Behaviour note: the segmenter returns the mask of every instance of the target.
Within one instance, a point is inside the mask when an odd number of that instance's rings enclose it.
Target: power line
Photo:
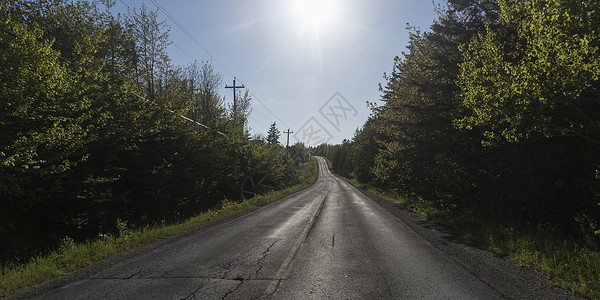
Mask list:
[[[130,9],[129,5],[128,5],[121,0],[118,1],[123,4],[123,5],[127,7],[128,13],[130,10]]]
[[[222,63],[211,54],[194,36],[163,7],[156,0],[151,0],[154,5],[161,11],[189,38],[214,61],[230,75],[234,76],[232,72]],[[258,96],[251,91],[253,90],[248,90],[250,95],[257,101],[272,115],[276,118],[279,122],[287,127],[290,127],[274,113],[269,109],[267,105],[262,102]],[[176,47],[181,51],[187,56],[194,60],[196,59],[193,57],[179,46],[177,44],[173,43],[175,47]],[[128,11],[132,9],[125,3],[121,0],[118,1],[126,6]],[[266,116],[259,111],[257,111],[262,117],[268,120]],[[257,121],[254,117],[253,120]],[[263,124],[262,127],[266,128]]]
[[[179,46],[176,43],[172,42],[173,45],[177,48],[183,53],[191,59],[194,60],[195,60],[197,59],[193,57]]]
[[[211,54],[194,36],[163,7],[155,0],[151,0],[152,3],[157,6],[157,8],[161,11],[191,40],[200,48],[214,61],[228,73],[232,76],[236,77],[228,68]],[[272,115],[285,126],[290,127],[274,113],[251,91],[249,91],[250,95],[255,99]],[[124,4],[122,0],[119,1]],[[130,7],[125,4],[129,8]]]
[[[191,55],[179,46],[174,42],[172,44],[183,53],[193,60],[196,60],[196,58],[191,56]],[[268,130],[268,127],[267,127],[251,115],[248,116],[256,123],[265,129]],[[258,111],[257,111],[263,118],[268,120],[268,119],[262,112]],[[250,91],[248,92],[252,95],[253,95]],[[227,86],[226,87],[227,89]]]
[[[155,0],[151,0],[152,3],[157,6],[157,8],[161,11],[191,40],[200,48],[214,61],[220,66],[228,73],[233,76],[233,73],[222,63],[211,54],[193,35],[180,23],[164,8]]]
[[[292,131],[291,132],[289,128],[287,129],[289,130],[282,132],[287,134],[286,151],[286,158],[290,157],[289,156],[288,151],[289,153],[289,136],[291,133],[295,133]]]
[[[225,88],[229,89],[229,88],[233,89],[233,106],[234,114],[237,110],[236,91],[237,88],[244,88],[246,87],[242,84],[241,86],[236,86],[236,77],[234,77],[233,81],[233,85],[231,86],[226,85]]]
[[[253,117],[250,115],[249,117],[253,119],[256,123],[265,129],[268,130],[268,126],[267,128],[264,124],[261,123]]]
[[[282,122],[280,123],[286,126],[286,127],[290,127],[267,107],[251,90],[249,90],[249,94],[255,99],[270,113],[279,121]],[[266,118],[267,117],[263,115],[263,117],[264,117]]]
[[[178,45],[174,42],[171,43],[184,54],[193,60],[197,60],[196,58],[192,56]],[[250,118],[259,125],[265,129],[268,130],[268,127],[267,127],[251,115],[249,115]],[[268,119],[262,112],[257,110],[256,112],[261,115],[264,119],[268,120]],[[248,89],[249,94],[253,96],[253,97],[257,97],[249,90]],[[257,99],[259,102],[261,101]]]

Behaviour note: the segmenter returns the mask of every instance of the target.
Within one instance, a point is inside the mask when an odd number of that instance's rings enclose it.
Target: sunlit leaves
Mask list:
[[[468,129],[476,125],[486,129],[486,142],[498,143],[502,140],[514,142],[540,137],[548,137],[596,132],[600,129],[598,121],[599,106],[593,98],[597,96],[597,84],[600,74],[600,56],[597,29],[600,25],[600,5],[593,1],[574,1],[549,0],[545,1],[500,1],[502,28],[490,29],[475,38],[468,46],[463,48],[464,59],[460,81],[462,102],[472,113],[456,121],[457,126]]]
[[[1,164],[6,165],[28,165],[46,162],[45,158],[38,155],[41,144],[50,147],[59,144],[68,145],[76,143],[78,132],[78,125],[73,123],[71,118],[63,113],[71,110],[72,103],[65,103],[63,98],[72,87],[68,73],[63,65],[58,60],[59,54],[51,48],[52,42],[41,38],[41,33],[39,29],[29,30],[10,19],[2,19],[2,26],[8,30],[0,34],[0,41],[2,48],[0,59],[3,70],[0,74],[0,121],[4,128],[0,134],[2,138],[1,144],[6,155]],[[7,33],[11,31],[14,35]]]

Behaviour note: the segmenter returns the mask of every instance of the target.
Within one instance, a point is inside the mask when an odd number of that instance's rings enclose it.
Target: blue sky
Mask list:
[[[238,84],[244,84],[254,97],[249,125],[252,133],[266,133],[271,123],[276,122],[280,131],[291,130],[290,143],[299,141],[312,145],[325,141],[331,144],[339,143],[346,138],[351,139],[356,129],[364,124],[370,113],[365,101],[381,103],[378,83],[384,83],[383,73],[392,71],[394,57],[405,51],[408,39],[407,23],[426,32],[436,17],[433,2],[428,0],[257,0],[250,1],[233,0],[170,0],[118,0],[114,12],[125,12],[128,7],[139,7],[144,3],[150,10],[157,10],[156,1],[199,42],[200,46],[190,38],[160,11],[158,15],[172,27],[170,36],[173,43],[168,51],[174,65],[185,65],[195,60],[212,60],[216,70],[223,75],[224,83],[230,85],[235,75]],[[232,91],[223,87],[222,92],[228,103],[232,101]],[[279,141],[286,142],[283,134]]]

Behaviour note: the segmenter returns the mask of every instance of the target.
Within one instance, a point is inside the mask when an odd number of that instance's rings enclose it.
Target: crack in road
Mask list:
[[[193,299],[192,297],[202,289],[208,282],[203,280],[199,286],[192,292],[187,296],[184,298],[182,298],[182,300]]]
[[[231,294],[238,290],[243,283],[244,281],[244,279],[241,279],[236,286],[229,290],[221,299],[223,300],[225,299]]]
[[[291,249],[288,255],[285,259],[276,273],[273,279],[261,297],[261,299],[268,299],[276,292],[285,272],[286,272],[292,260],[296,255],[302,245],[306,240],[313,228],[317,218],[320,214],[323,207],[329,195],[329,190],[324,198],[320,202],[318,207],[314,215],[310,220],[308,226],[304,230],[299,238]]]
[[[142,271],[144,270],[140,269],[139,270],[133,273],[127,277],[125,278],[122,279],[124,280],[131,279],[135,276],[141,273],[142,273]]]
[[[335,246],[335,232],[332,237],[332,248],[336,247]]]
[[[213,266],[214,269],[219,268],[221,270],[217,270],[212,276],[209,277],[213,277],[216,279],[227,279],[230,277],[230,273],[232,272],[235,267],[239,265],[239,262],[243,261],[250,257],[252,255],[253,251],[247,251],[243,255],[239,256],[234,259],[230,260],[224,264],[217,265]]]
[[[164,277],[143,277],[128,279],[131,280],[150,280],[173,279],[193,279],[212,280],[235,281],[241,281],[239,280],[248,281],[265,281],[274,279],[269,277],[263,278],[247,278],[237,277],[232,279],[201,276],[168,276]],[[86,280],[94,281],[111,280],[123,280],[123,278],[87,278]]]
[[[259,273],[262,269],[263,267],[263,263],[266,258],[267,254],[269,251],[278,241],[276,240],[270,245],[261,253],[261,257],[257,260],[257,264],[258,268],[255,273],[255,278],[257,278],[259,277]]]

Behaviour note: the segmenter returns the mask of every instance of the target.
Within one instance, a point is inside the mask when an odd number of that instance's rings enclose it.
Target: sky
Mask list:
[[[233,84],[233,77],[237,78],[236,85],[245,85],[252,97],[252,111],[249,121],[250,133],[266,135],[273,121],[282,133],[279,141],[285,144],[287,136],[284,131],[290,130],[290,144],[301,142],[310,147],[323,143],[336,144],[353,137],[356,129],[362,127],[371,113],[366,101],[382,105],[379,84],[386,85],[382,74],[392,72],[394,56],[401,56],[408,43],[407,23],[425,32],[437,17],[434,6],[442,1],[420,0],[195,0],[118,0],[114,9],[115,13],[126,12],[128,8],[146,6],[151,10],[164,9],[158,10],[159,18],[171,25],[169,55],[174,65],[186,65],[194,61],[212,61],[215,70],[223,76],[221,95],[225,96],[228,106],[233,100],[233,91],[224,87]],[[181,30],[175,22],[179,23],[190,35]]]

